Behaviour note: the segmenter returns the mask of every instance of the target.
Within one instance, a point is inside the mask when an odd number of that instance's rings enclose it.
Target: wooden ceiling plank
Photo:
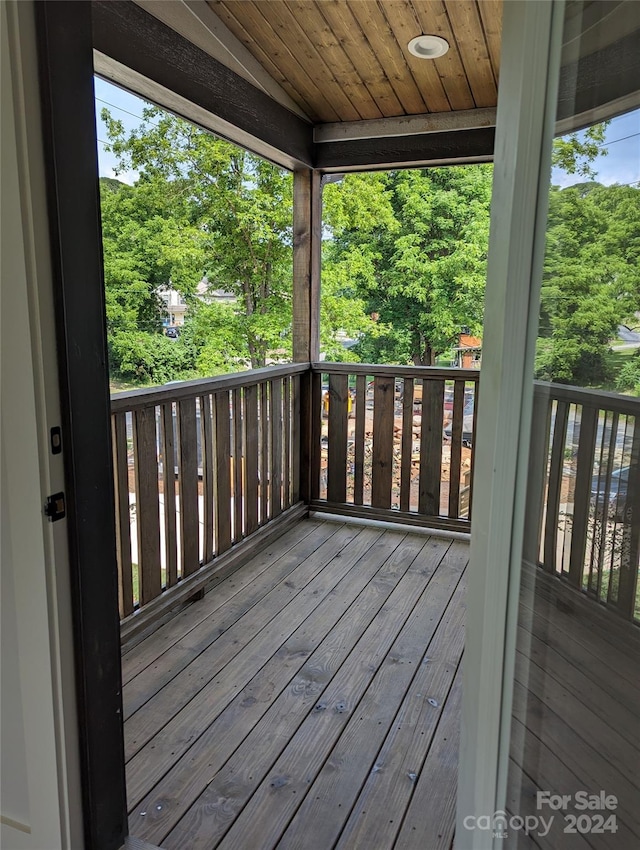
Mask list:
[[[466,74],[451,27],[444,4],[441,0],[412,0],[412,4],[417,16],[423,33],[437,35],[445,39],[450,44],[450,49],[446,54],[435,61],[436,68],[439,74],[452,110],[465,110],[475,108],[475,104]]]
[[[502,31],[502,0],[477,0],[477,4],[488,47],[492,67],[496,84],[499,78],[500,58]]]
[[[301,25],[286,4],[280,0],[280,2],[259,2],[260,10],[284,44],[295,44],[295,55],[301,65],[318,84],[342,120],[356,120],[361,117],[357,109],[345,92],[343,87],[334,75],[332,69],[307,32],[307,27]]]
[[[319,10],[317,3],[312,3],[307,0],[289,0],[286,4],[298,22],[313,39],[315,44],[338,79],[347,96],[357,109],[362,119],[380,119],[382,114],[347,54]]]
[[[202,50],[269,95],[305,120],[309,119],[297,102],[291,98],[229,29],[213,11],[205,0],[172,0],[168,2],[159,3],[154,0],[132,0],[140,7],[179,33]]]
[[[450,111],[451,107],[437,69],[437,60],[426,60],[418,58],[409,53],[407,46],[411,39],[422,33],[421,28],[414,9],[409,0],[386,0],[380,5],[394,36],[402,51],[404,58],[427,108],[428,112],[443,112]]]
[[[420,114],[429,111],[414,80],[404,55],[391,29],[376,0],[355,0],[350,3],[350,7],[365,37],[376,54],[378,59],[406,114]]]
[[[319,117],[308,102],[302,97],[301,93],[292,86],[279,69],[271,61],[270,57],[254,44],[241,25],[235,18],[222,4],[221,0],[205,0],[212,11],[224,24],[237,39],[259,63],[270,76],[300,105],[306,108],[308,117],[313,121],[318,121]],[[249,44],[251,44],[251,49],[249,52]]]
[[[303,107],[306,113],[313,122],[317,122],[321,120],[314,103],[310,98],[304,96],[302,92],[295,88],[276,65],[272,61],[270,56],[256,44],[230,11],[226,9],[220,0],[207,0],[208,4],[212,10],[235,36],[247,49],[282,88],[299,104]]]
[[[301,105],[312,119],[318,121],[337,121],[341,118],[314,81],[282,42],[277,34],[252,2],[237,3],[220,0],[209,0],[209,4],[234,34],[266,68]],[[261,41],[257,42],[252,36],[252,32],[260,32]]]
[[[474,0],[450,0],[446,4],[447,11],[474,99],[477,107],[495,106],[497,99],[497,90],[487,46],[476,5]]]
[[[350,7],[342,0],[325,0],[317,6],[353,64],[384,117],[391,117],[405,114],[404,110],[385,74],[376,55],[362,33],[358,24],[353,15]]]

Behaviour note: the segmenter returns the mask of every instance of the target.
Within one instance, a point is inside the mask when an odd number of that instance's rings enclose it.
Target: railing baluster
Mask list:
[[[234,542],[239,542],[243,537],[243,451],[243,429],[242,390],[237,388],[232,391],[233,419],[233,492],[234,514]]]
[[[213,430],[211,400],[211,396],[207,394],[200,397],[201,430],[202,436],[202,463],[204,510],[204,535],[203,558],[204,563],[209,563],[213,558],[215,549],[214,544],[215,533],[214,512],[214,486],[215,460],[213,444]]]
[[[134,450],[136,489],[136,513],[138,558],[139,601],[142,606],[161,594],[162,589],[160,543],[158,472],[155,406],[136,410],[133,419]]]
[[[168,587],[174,586],[178,580],[177,555],[176,509],[175,468],[175,440],[173,402],[168,402],[161,405],[162,417],[162,447],[163,469],[163,494],[165,545],[165,565],[166,569],[165,584]]]
[[[402,427],[401,450],[400,503],[400,511],[410,511],[412,468],[413,442],[413,412],[414,382],[412,378],[403,378],[402,407]]]
[[[328,424],[329,431],[327,497],[329,502],[342,503],[346,502],[347,448],[348,400],[348,375],[329,375],[329,401]]]
[[[634,619],[636,606],[636,588],[638,580],[638,568],[640,561],[640,423],[637,415],[634,419],[634,426],[626,495],[623,510],[623,527],[620,558],[618,594],[616,605],[617,609],[628,619]],[[617,493],[621,493],[619,484]]]
[[[270,481],[269,452],[269,436],[270,432],[269,423],[268,398],[268,382],[260,383],[260,414],[261,436],[261,456],[260,477],[261,481],[260,496],[260,520],[261,524],[265,524],[269,517],[269,487]]]
[[[128,616],[134,610],[132,568],[131,537],[131,515],[129,493],[128,458],[126,413],[119,413],[112,416],[112,429],[115,497],[116,503],[116,544],[119,580],[119,603],[120,617]]]
[[[524,528],[523,558],[530,563],[537,565],[540,561],[540,556],[545,494],[547,481],[552,404],[548,395],[536,389],[534,393],[532,413],[532,422],[527,484],[527,510],[528,520]]]
[[[322,391],[321,374],[315,373],[311,375],[310,386],[311,397],[310,402],[311,421],[310,426],[310,456],[309,471],[310,477],[309,490],[310,500],[319,498],[321,457],[321,431]]]
[[[244,504],[245,510],[245,532],[247,536],[253,533],[258,527],[258,482],[259,474],[258,469],[259,441],[258,430],[259,426],[258,419],[258,388],[256,384],[245,388],[245,469],[244,488],[245,500]]]
[[[182,578],[196,572],[200,567],[199,552],[199,512],[198,479],[197,434],[196,402],[195,398],[181,400],[178,404],[180,517],[180,525],[181,533],[180,546],[182,554]]]
[[[216,552],[218,556],[228,550],[231,546],[231,484],[230,461],[231,460],[229,391],[223,391],[215,394],[216,458],[216,519],[217,543]]]
[[[291,450],[292,478],[292,503],[296,504],[301,497],[301,456],[303,435],[309,435],[311,430],[311,424],[308,413],[303,413],[301,380],[308,386],[311,376],[307,374],[301,378],[299,375],[294,375],[292,383],[293,404],[292,411],[292,445]],[[305,469],[305,474],[308,478],[310,472],[308,462]],[[303,431],[303,417],[306,424]]]
[[[428,380],[424,379],[423,386],[421,428],[420,486],[419,495],[419,512],[431,516],[438,516],[440,512],[440,498],[442,457],[444,380]]]
[[[283,505],[286,510],[291,504],[291,396],[291,381],[289,377],[284,378],[283,397],[283,425],[282,429],[283,437]]]
[[[478,378],[474,377],[474,393],[473,397],[474,405],[472,420],[472,433],[470,463],[469,499],[468,516],[470,522],[472,517],[474,490],[475,465],[474,461],[475,457],[477,438],[477,423],[480,386]]]
[[[460,517],[460,490],[462,451],[462,441],[464,414],[465,388],[465,382],[457,379],[454,383],[454,392],[452,412],[450,458],[448,516],[454,518]]]
[[[545,529],[544,560],[544,566],[547,571],[556,573],[556,555],[558,524],[564,453],[568,420],[568,403],[561,400],[557,402],[554,425],[549,483],[547,498],[547,507]]]
[[[362,505],[364,498],[364,467],[365,435],[367,414],[366,407],[366,376],[359,374],[356,378],[355,409],[354,456],[354,505]]]
[[[613,470],[616,443],[619,425],[619,415],[616,411],[613,415],[607,460],[606,465],[602,515],[600,526],[600,538],[598,542],[597,581],[596,596],[601,599],[604,568],[604,562],[608,521],[607,510],[610,494],[611,477]],[[598,494],[595,499],[594,512],[594,543],[598,526],[599,512],[598,505],[602,471],[602,466],[599,471],[598,482]]]
[[[275,379],[270,385],[270,406],[271,440],[272,449],[271,456],[271,519],[282,514],[282,468],[283,440],[282,429],[283,425],[282,416],[282,379]]]
[[[584,570],[593,469],[598,412],[597,408],[583,405],[581,410],[575,484],[574,508],[571,537],[571,548],[568,578],[570,584],[581,589]]]
[[[394,409],[395,380],[394,376],[374,377],[373,447],[372,472],[372,490],[371,503],[373,507],[389,509],[391,505],[391,498],[393,463]]]

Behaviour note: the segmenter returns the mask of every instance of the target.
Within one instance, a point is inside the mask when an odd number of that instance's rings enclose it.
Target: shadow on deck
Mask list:
[[[464,542],[311,519],[300,523],[123,657],[127,782],[131,836],[165,848],[315,849],[364,847],[431,850],[451,847],[454,827],[465,609],[465,574],[469,546]]]

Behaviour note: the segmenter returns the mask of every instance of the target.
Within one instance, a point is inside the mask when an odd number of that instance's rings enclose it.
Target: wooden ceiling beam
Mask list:
[[[495,127],[483,127],[474,129],[414,135],[334,141],[316,145],[315,166],[325,172],[336,172],[444,165],[456,165],[487,162],[491,162],[493,158]]]
[[[314,141],[321,144],[331,142],[416,135],[474,129],[485,127],[494,127],[496,122],[496,109],[491,107],[451,112],[447,112],[352,122],[331,123],[316,125],[314,129]]]
[[[272,98],[129,0],[94,0],[92,6],[94,49],[96,53],[96,72],[190,120],[287,168],[313,165],[313,148],[312,127]]]

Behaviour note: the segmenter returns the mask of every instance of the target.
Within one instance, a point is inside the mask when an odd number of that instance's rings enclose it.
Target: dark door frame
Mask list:
[[[128,833],[122,715],[121,676],[113,484],[98,171],[93,80],[93,52],[90,2],[35,2],[42,113],[61,398],[67,519],[69,545],[84,832],[87,850],[118,850]]]

